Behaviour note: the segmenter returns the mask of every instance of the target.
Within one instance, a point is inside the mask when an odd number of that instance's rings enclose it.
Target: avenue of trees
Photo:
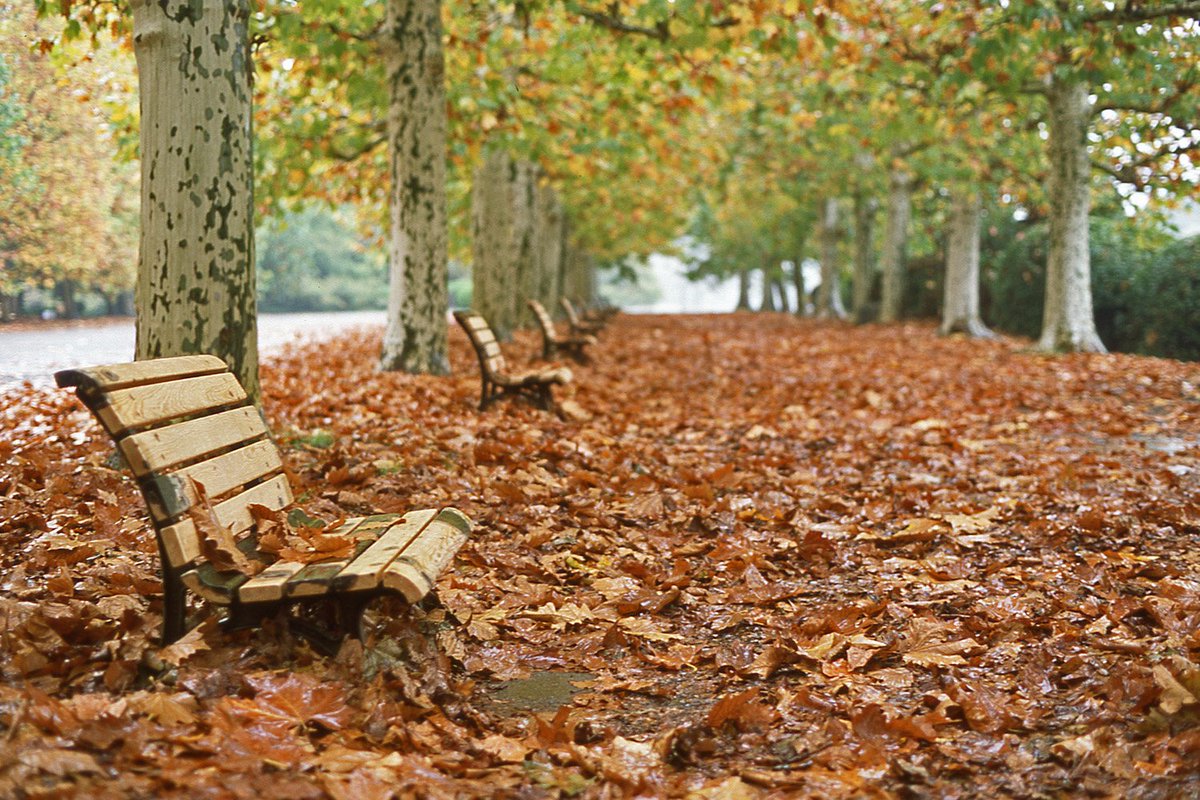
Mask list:
[[[1140,289],[1123,297],[1131,319],[1150,288],[1195,284],[1194,248],[1171,250],[1156,229],[1154,212],[1196,192],[1200,3],[1177,0],[1014,0],[991,3],[937,3],[926,0],[653,0],[443,4],[436,0],[207,2],[199,0],[36,0],[42,20],[27,19],[20,4],[3,4],[0,82],[1,296],[32,286],[133,286],[133,229],[140,231],[136,276],[139,357],[204,350],[222,354],[251,388],[255,379],[255,220],[313,202],[353,208],[388,264],[388,327],[381,356],[384,369],[445,372],[449,264],[470,264],[475,304],[502,334],[524,323],[525,298],[593,300],[596,268],[671,250],[688,232],[699,274],[762,275],[756,306],[886,323],[911,314],[929,283],[914,280],[917,253],[936,258],[942,331],[984,337],[1007,313],[1004,287],[1030,273],[1041,283],[1037,346],[1046,351],[1102,351],[1093,260],[1097,225],[1152,263],[1123,267]],[[1039,241],[1038,264],[1012,264],[1012,244],[1028,236]],[[130,190],[131,165],[112,157],[118,150],[141,157],[140,206]],[[804,286],[801,263],[820,262],[820,287]],[[62,168],[93,178],[64,193]],[[120,77],[130,49],[137,56],[137,79]],[[140,114],[128,112],[129,87],[136,86]]]

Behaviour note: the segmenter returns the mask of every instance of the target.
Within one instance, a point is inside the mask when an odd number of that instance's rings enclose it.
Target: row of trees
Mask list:
[[[949,200],[951,288],[949,327],[982,333],[974,298],[980,208],[1001,198],[1052,221],[1041,346],[1062,351],[1102,349],[1092,318],[1086,225],[1096,169],[1117,185],[1165,196],[1187,183],[1195,134],[1196,2],[1014,2],[945,4],[913,0],[782,0],[640,0],[603,4],[566,0],[444,7],[436,0],[347,3],[342,0],[204,2],[177,0],[37,2],[42,12],[66,15],[68,32],[110,30],[129,37],[138,60],[142,169],[138,357],[198,350],[219,351],[254,387],[254,188],[260,210],[308,198],[357,203],[386,222],[391,291],[382,365],[390,369],[444,372],[447,261],[453,254],[474,262],[477,297],[502,321],[515,305],[508,295],[549,297],[564,274],[586,287],[589,265],[670,247],[698,206],[706,210],[714,268],[759,264],[774,274],[812,238],[819,241],[827,274],[816,302],[823,313],[840,313],[836,255],[841,197],[856,209],[855,290],[861,308],[871,268],[873,204],[885,205],[880,318],[898,316],[912,193],[916,186],[937,185]]]
[[[74,61],[74,80],[63,90],[60,65],[47,53],[31,47],[41,33],[27,6],[0,1],[0,287],[0,320],[16,312],[18,292],[33,287],[52,290],[66,313],[74,313],[82,289],[96,290],[114,312],[122,307],[133,278],[136,261],[135,233],[137,222],[136,171],[114,159],[117,149],[109,133],[109,117],[104,104],[105,87],[118,78],[112,61],[78,52],[58,54],[61,61]]]
[[[888,322],[900,316],[914,192],[937,199],[921,205],[939,216],[946,261],[942,330],[988,335],[979,315],[979,240],[984,209],[1004,203],[1016,215],[1047,218],[1050,230],[1040,346],[1047,350],[1104,350],[1093,319],[1087,225],[1094,191],[1141,193],[1162,200],[1196,189],[1190,156],[1200,147],[1197,119],[1197,3],[1060,3],[934,4],[898,2],[862,5],[827,22],[838,29],[796,72],[788,92],[766,78],[796,65],[792,52],[764,56],[746,83],[755,94],[752,113],[743,115],[730,177],[711,192],[699,229],[714,242],[711,263],[717,270],[802,260],[808,249],[819,253],[824,275],[816,300],[818,313],[842,316],[835,243],[845,228],[841,215],[853,217],[853,305],[860,315],[878,302],[878,318]],[[883,205],[885,230],[878,256],[881,289],[873,300],[875,207]]]

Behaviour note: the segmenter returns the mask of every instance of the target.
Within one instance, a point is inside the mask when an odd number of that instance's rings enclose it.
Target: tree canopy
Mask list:
[[[797,258],[824,198],[858,198],[857,228],[897,212],[882,200],[901,178],[921,220],[944,220],[953,193],[967,191],[1025,217],[1068,220],[1067,190],[1088,201],[1114,195],[1131,211],[1169,205],[1196,190],[1198,4],[1179,0],[961,3],[849,0],[628,0],[612,3],[541,0],[443,5],[447,138],[447,231],[450,259],[470,262],[472,178],[489,147],[538,165],[539,182],[553,188],[568,217],[571,242],[603,264],[670,250],[705,212],[709,253],[736,255],[706,269],[727,273]],[[387,79],[379,48],[388,2],[262,0],[253,11],[257,207],[268,214],[312,201],[358,205],[367,224],[382,224],[388,204]],[[38,34],[47,41],[105,35],[129,37],[126,4],[110,0],[59,4],[38,0],[40,11],[65,16],[63,31]],[[1067,144],[1090,166],[1070,186],[1054,178],[1056,167],[1075,157],[1059,146],[1075,134],[1055,125],[1069,89],[1080,102],[1082,141]],[[1088,274],[1065,238],[1049,258],[1072,274]],[[885,271],[903,256],[903,224],[879,248]],[[111,119],[120,141],[127,141],[136,119],[118,114]],[[1068,336],[1062,346],[1091,346]]]

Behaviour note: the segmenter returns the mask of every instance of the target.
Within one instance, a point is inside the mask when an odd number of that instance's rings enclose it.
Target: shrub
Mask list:
[[[997,329],[1032,338],[1038,337],[1041,330],[1045,285],[1045,268],[1048,256],[1048,223],[1025,223],[1009,220],[992,220],[981,244],[983,266],[981,290],[984,320]],[[1143,269],[1153,260],[1140,228],[1133,221],[1122,218],[1092,218],[1089,235],[1094,316],[1101,339],[1112,350],[1137,351],[1136,316],[1154,309],[1139,309],[1135,281]]]
[[[1162,249],[1144,264],[1132,279],[1129,328],[1131,333],[1131,349],[1146,354],[1188,360],[1200,360],[1200,235],[1172,243]]]

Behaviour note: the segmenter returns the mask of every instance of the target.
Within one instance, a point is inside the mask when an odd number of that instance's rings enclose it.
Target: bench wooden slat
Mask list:
[[[240,487],[281,471],[283,467],[278,450],[272,441],[263,440],[198,463],[172,473],[152,476],[150,483],[153,490],[148,496],[150,511],[158,521],[165,522],[177,517],[198,500],[191,481],[199,482],[210,499],[216,499]]]
[[[116,390],[105,394],[105,404],[93,409],[111,435],[118,436],[134,428],[153,426],[175,419],[245,403],[248,397],[233,374],[226,372],[220,374],[189,378]]]
[[[353,531],[349,538],[360,539],[370,539],[374,541],[382,532],[398,522],[404,515],[396,514],[382,514],[365,517],[362,521]]]
[[[78,387],[93,392],[120,389],[138,385],[220,373],[227,370],[225,362],[213,355],[191,355],[93,367],[85,369],[64,370],[54,374],[58,387]]]
[[[334,577],[364,550],[371,545],[363,541],[350,558],[311,564],[306,565],[289,578],[283,588],[285,597],[290,598],[316,597],[329,592]]]
[[[235,533],[239,533],[252,527],[254,521],[247,506],[254,504],[263,505],[273,509],[279,509],[289,504],[293,499],[286,475],[278,475],[214,506],[217,519]],[[174,567],[183,566],[199,558],[201,552],[194,524],[191,519],[184,519],[160,529],[160,537],[169,563]]]
[[[171,468],[178,464],[196,460],[215,452],[265,436],[268,432],[259,412],[254,406],[246,406],[131,435],[121,440],[119,444],[120,452],[134,473],[139,477]]]
[[[339,591],[358,591],[374,588],[378,585],[380,574],[416,537],[436,516],[438,509],[426,509],[407,513],[401,521],[389,528],[357,558],[333,578],[333,588]]]
[[[183,584],[200,596],[216,604],[229,605],[235,596],[239,586],[250,578],[246,575],[233,571],[218,571],[210,563],[204,562],[197,564],[180,576]],[[257,559],[256,544],[254,537],[247,537],[237,543],[238,548],[250,558]]]
[[[388,565],[383,575],[383,586],[401,593],[409,603],[416,603],[431,590],[437,578],[469,536],[471,524],[467,518],[455,509],[444,509],[397,558]]]
[[[258,574],[252,577],[238,588],[238,597],[241,602],[249,604],[280,601],[284,596],[284,588],[290,578],[306,566],[303,562],[277,561]],[[365,518],[360,517],[347,519],[329,534],[337,536],[353,536],[363,524]]]

